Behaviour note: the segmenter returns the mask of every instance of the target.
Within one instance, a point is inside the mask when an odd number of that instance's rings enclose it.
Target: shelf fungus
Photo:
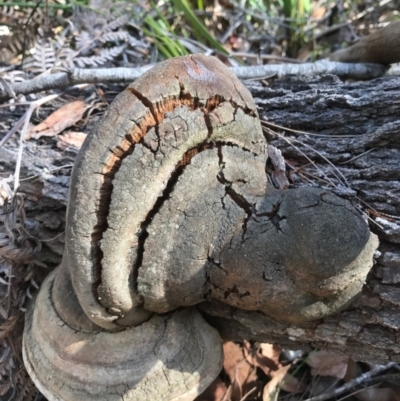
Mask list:
[[[217,300],[245,310],[258,310],[276,319],[294,323],[323,318],[348,306],[361,290],[372,264],[377,241],[363,218],[350,203],[325,190],[308,187],[278,190],[267,184],[267,146],[252,97],[234,75],[217,59],[199,54],[161,62],[118,95],[84,144],[75,163],[71,184],[63,262],[44,282],[34,304],[27,313],[23,352],[25,364],[34,382],[49,400],[76,401],[191,400],[214,380],[222,366],[221,341],[217,331],[205,322],[195,305],[210,300]]]

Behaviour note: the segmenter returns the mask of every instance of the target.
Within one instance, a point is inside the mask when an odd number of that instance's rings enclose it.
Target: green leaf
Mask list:
[[[227,55],[228,53],[226,49],[214,38],[203,24],[198,18],[193,11],[189,3],[185,0],[172,0],[175,7],[183,12],[190,25],[194,31],[196,37],[199,42],[204,43],[206,42],[222,53]]]
[[[177,40],[175,40],[169,37],[168,32],[166,28],[163,20],[156,20],[148,14],[145,20],[146,24],[153,29],[152,31],[148,29],[144,28],[143,30],[145,34],[153,38],[157,47],[162,54],[167,58],[176,57],[189,54],[185,47]]]
[[[291,18],[292,16],[292,0],[283,0],[283,4],[284,14],[286,18]]]

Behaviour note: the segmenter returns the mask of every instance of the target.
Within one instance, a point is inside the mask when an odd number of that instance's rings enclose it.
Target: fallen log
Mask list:
[[[352,355],[356,359],[375,362],[400,361],[400,347],[397,334],[400,323],[400,297],[398,271],[400,267],[400,194],[399,190],[400,168],[400,125],[397,115],[400,80],[396,78],[383,78],[366,82],[345,83],[332,76],[309,78],[295,77],[271,82],[270,86],[253,83],[248,84],[259,111],[260,117],[266,121],[266,135],[269,143],[281,150],[285,158],[291,183],[297,186],[316,186],[328,189],[350,200],[368,214],[371,230],[379,236],[380,242],[379,252],[376,256],[376,264],[370,273],[361,295],[349,308],[333,316],[312,322],[293,324],[279,322],[258,312],[245,312],[221,303],[200,304],[202,312],[225,339],[245,339],[266,342],[277,342],[291,349],[318,347]],[[54,138],[44,142],[28,141],[25,146],[21,176],[21,190],[26,196],[27,225],[32,234],[44,241],[40,259],[49,266],[56,266],[60,261],[63,250],[66,200],[72,164],[77,150],[71,149],[62,151],[56,147]],[[13,140],[0,149],[2,173],[13,172],[18,149],[17,141]],[[8,123],[4,128],[10,129],[11,115],[7,113]]]

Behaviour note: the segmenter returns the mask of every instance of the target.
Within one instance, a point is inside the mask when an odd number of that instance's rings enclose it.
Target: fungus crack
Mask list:
[[[159,112],[158,114],[157,111],[156,107],[150,100],[137,90],[133,87],[129,87],[126,89],[130,92],[140,100],[144,106],[148,108],[158,125],[162,121],[163,117],[164,116],[159,116]]]
[[[214,266],[215,266],[222,271],[227,275],[228,275],[228,271],[227,270],[223,268],[222,264],[214,258],[209,255],[207,257],[207,261],[213,265]]]
[[[135,131],[125,135],[121,143],[109,151],[112,155],[106,162],[103,172],[104,180],[99,190],[99,209],[97,213],[97,221],[93,229],[91,239],[93,259],[92,270],[94,278],[92,288],[95,299],[98,299],[98,288],[102,282],[102,266],[103,252],[100,245],[104,233],[109,227],[108,219],[113,189],[113,180],[120,168],[124,159],[133,153],[136,144],[140,143],[147,148],[151,148],[143,139],[151,129],[155,129],[159,148],[160,138],[159,127],[168,113],[182,106],[187,106],[191,110],[199,109],[203,113],[208,132],[206,141],[187,151],[182,157],[166,188],[143,222],[139,231],[139,243],[137,261],[134,267],[133,278],[134,286],[136,287],[138,268],[142,263],[144,243],[148,236],[147,228],[154,216],[159,210],[165,199],[167,199],[184,168],[190,161],[193,156],[203,150],[215,147],[216,143],[208,142],[213,133],[213,126],[209,114],[224,102],[230,102],[236,113],[240,107],[246,115],[256,116],[255,112],[246,106],[242,106],[233,101],[227,99],[221,95],[210,96],[204,103],[187,91],[185,87],[177,77],[180,88],[180,94],[176,97],[163,98],[160,102],[154,103],[135,88],[128,86],[127,91],[137,98],[149,111],[151,118],[144,116],[141,124],[136,123]],[[247,222],[251,214],[246,200],[229,188],[227,193],[238,205],[247,211],[248,215],[244,222],[244,233]],[[222,142],[228,146],[238,146],[234,144]],[[241,148],[245,151],[251,151],[247,149]],[[158,149],[152,151],[156,153]]]
[[[277,232],[284,233],[281,226],[281,222],[285,220],[286,220],[286,216],[281,214],[280,212],[280,208],[282,203],[282,199],[277,202],[277,203],[273,205],[272,211],[256,214],[256,217],[266,217],[274,226],[276,228]]]
[[[204,290],[207,286],[209,287],[207,292],[204,293],[203,296],[202,296],[205,301],[208,301],[210,298],[212,301],[213,291],[213,290],[217,292],[218,293],[223,293],[224,290],[211,281],[211,279],[209,275],[206,275],[206,280],[201,291],[204,292]]]
[[[184,153],[179,163],[172,174],[162,194],[157,199],[152,209],[148,213],[146,217],[141,224],[138,234],[138,243],[136,263],[133,268],[133,282],[136,293],[138,293],[137,288],[138,284],[137,281],[140,268],[142,264],[145,247],[145,243],[148,236],[148,229],[153,219],[160,210],[166,200],[170,199],[176,185],[180,177],[195,155],[205,150],[214,148],[214,144],[210,143],[204,143],[196,148],[192,148]]]
[[[222,152],[219,148],[219,152],[218,154],[220,162],[221,169],[217,176],[217,180],[225,187],[225,196],[221,200],[224,210],[225,208],[225,204],[224,199],[226,195],[238,206],[245,211],[246,215],[243,221],[242,230],[242,241],[244,242],[245,235],[247,231],[247,224],[250,219],[256,212],[255,206],[248,201],[244,196],[236,192],[232,187],[233,183],[227,180],[224,175],[223,170],[225,166],[222,156]],[[240,179],[235,182],[240,182],[244,183],[247,181]]]
[[[225,300],[231,295],[233,294],[242,299],[242,298],[250,295],[250,292],[248,291],[241,293],[236,284],[233,287],[229,289],[224,292],[224,296]]]

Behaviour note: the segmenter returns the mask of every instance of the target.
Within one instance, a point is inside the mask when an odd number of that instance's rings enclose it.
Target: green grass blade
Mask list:
[[[171,27],[169,23],[160,11],[156,4],[155,3],[151,1],[150,4],[152,8],[152,10],[154,10],[161,21],[163,21],[164,24],[166,28],[170,31],[171,31]],[[151,18],[153,17],[148,16]]]
[[[172,0],[175,7],[183,12],[189,23],[193,29],[196,37],[198,41],[202,43],[206,42],[213,46],[217,50],[224,54],[228,54],[227,50],[214,38],[203,24],[197,17],[194,13],[189,3],[185,0]]]
[[[286,18],[291,18],[292,16],[292,0],[283,0],[283,8],[284,14]]]
[[[149,15],[145,19],[145,23],[153,29],[153,32],[145,28],[143,30],[145,34],[155,39],[155,43],[161,53],[168,58],[181,56],[184,55],[189,54],[185,47],[177,40],[172,39],[168,35],[168,31],[161,25],[162,21],[157,21]]]

